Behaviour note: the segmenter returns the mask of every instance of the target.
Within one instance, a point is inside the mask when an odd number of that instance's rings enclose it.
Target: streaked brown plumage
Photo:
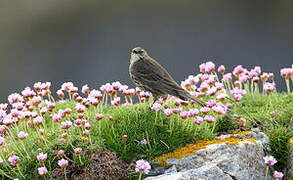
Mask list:
[[[192,100],[202,106],[205,106],[205,103],[198,99],[192,96],[186,91],[177,84],[177,83],[161,65],[155,60],[150,57],[145,50],[140,47],[137,47],[132,50],[130,60],[129,72],[131,78],[135,84],[137,86],[143,90],[151,92],[153,95],[155,100],[161,96],[168,94],[179,98],[183,100]]]

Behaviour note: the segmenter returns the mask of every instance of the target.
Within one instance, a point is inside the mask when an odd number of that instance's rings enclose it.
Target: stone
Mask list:
[[[290,138],[288,143],[289,147],[289,154],[290,152],[287,165],[287,178],[289,179],[293,179],[293,138]]]
[[[170,178],[179,179],[185,178],[192,180],[231,180],[260,180],[265,178],[265,166],[263,158],[267,149],[268,149],[269,139],[266,135],[257,129],[253,129],[252,131],[237,134],[237,133],[228,135],[227,142],[223,142],[226,140],[212,141],[220,143],[210,144],[201,149],[197,150],[190,155],[187,155],[180,158],[166,158],[165,161],[175,170],[166,170],[163,175],[146,178],[148,180],[162,180]],[[229,144],[228,140],[234,140]]]

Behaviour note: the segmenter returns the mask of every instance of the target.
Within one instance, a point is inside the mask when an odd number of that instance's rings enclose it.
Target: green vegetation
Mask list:
[[[200,125],[196,125],[191,119],[183,119],[177,114],[168,117],[161,111],[157,112],[150,110],[150,104],[146,103],[141,103],[129,106],[92,106],[86,109],[85,115],[91,126],[90,131],[90,135],[83,135],[80,128],[61,129],[60,123],[52,122],[51,113],[47,113],[44,117],[44,123],[38,126],[34,125],[29,126],[27,122],[22,122],[18,125],[10,129],[10,136],[5,137],[5,142],[1,148],[0,155],[4,162],[0,164],[0,174],[6,174],[2,178],[12,177],[10,178],[19,177],[21,173],[27,179],[39,178],[37,168],[45,165],[51,175],[57,167],[57,151],[61,149],[65,151],[66,157],[71,163],[81,167],[90,162],[90,156],[79,156],[73,153],[74,148],[79,147],[88,152],[93,152],[105,148],[117,153],[120,158],[129,163],[141,158],[150,160],[164,153],[173,151],[177,148],[187,143],[194,142],[201,139],[212,139],[220,132],[234,131],[238,129],[237,120],[234,116],[228,115],[219,118],[214,124],[205,122]],[[270,137],[272,150],[271,154],[277,158],[279,168],[283,167],[288,155],[287,142],[289,138],[293,136],[293,94],[284,94],[274,93],[269,95],[253,94],[247,95],[240,103],[236,104],[233,109],[239,116],[247,120],[246,130],[256,125]],[[56,113],[60,109],[70,108],[74,109],[76,102],[72,102],[58,103],[52,114]],[[21,162],[16,167],[11,166],[7,160],[13,154],[19,155]],[[38,162],[36,156],[41,152],[48,154],[48,159],[43,163]],[[24,131],[29,134],[26,139],[22,140],[16,137],[20,131]],[[72,111],[63,121],[76,119],[76,112]],[[95,119],[96,113],[102,113],[105,117],[99,121]],[[38,129],[44,129],[45,133],[41,135]],[[62,137],[60,137],[62,133],[68,133]],[[145,139],[146,144],[140,142]],[[111,115],[113,120],[108,120]],[[270,113],[275,110],[275,114]]]

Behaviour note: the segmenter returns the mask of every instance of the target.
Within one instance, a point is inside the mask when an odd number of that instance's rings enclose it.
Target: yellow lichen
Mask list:
[[[196,144],[188,144],[178,149],[173,152],[167,153],[160,156],[156,158],[157,162],[161,165],[166,167],[170,165],[166,162],[166,159],[173,158],[181,158],[185,156],[191,155],[196,151],[203,149],[210,145],[217,144],[221,144],[225,143],[229,145],[236,145],[241,142],[244,141],[248,141],[254,143],[257,141],[254,139],[245,138],[243,139],[239,139],[234,137],[230,137],[225,139],[207,140],[204,140],[200,141]]]
[[[246,135],[251,131],[236,131],[231,133],[234,135]]]
[[[293,144],[293,138],[290,138],[288,142],[288,144]]]

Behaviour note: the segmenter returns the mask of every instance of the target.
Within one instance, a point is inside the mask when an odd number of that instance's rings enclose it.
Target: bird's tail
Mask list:
[[[197,98],[196,98],[191,95],[186,91],[184,91],[180,93],[178,97],[183,100],[191,100],[195,102],[200,105],[200,106],[205,107],[205,102],[202,101]]]

